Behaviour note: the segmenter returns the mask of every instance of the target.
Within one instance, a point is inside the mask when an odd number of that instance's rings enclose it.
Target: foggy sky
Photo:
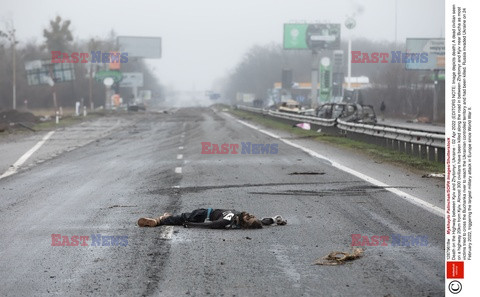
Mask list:
[[[147,60],[162,84],[182,90],[198,90],[215,89],[214,81],[225,75],[234,68],[248,49],[254,45],[263,45],[273,42],[282,43],[283,35],[283,24],[290,22],[329,22],[342,24],[342,39],[352,36],[363,37],[377,41],[395,41],[395,0],[337,0],[333,1],[307,0],[243,0],[239,1],[219,0],[139,0],[135,1],[115,0],[89,1],[41,0],[2,0],[0,15],[0,30],[5,30],[5,22],[13,20],[20,45],[29,40],[35,40],[39,43],[44,41],[42,32],[57,15],[72,21],[71,28],[75,39],[86,39],[94,37],[105,37],[112,28],[119,35],[142,36],[162,36],[163,54],[161,60]],[[432,0],[397,0],[397,40],[404,42],[406,37],[444,37],[445,6],[444,1]],[[346,17],[354,15],[357,23],[356,28],[350,32],[343,26]]]

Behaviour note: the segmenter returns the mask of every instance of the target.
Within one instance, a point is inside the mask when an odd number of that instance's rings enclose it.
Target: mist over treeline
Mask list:
[[[400,43],[373,41],[365,39],[354,39],[352,43],[352,51],[359,51],[371,54],[375,52],[385,52],[390,54],[388,63],[352,63],[352,77],[367,76],[371,84],[371,88],[364,90],[363,103],[373,105],[378,112],[382,100],[386,106],[385,113],[390,116],[407,117],[425,117],[432,118],[433,112],[433,72],[421,70],[406,70],[403,63],[390,63],[392,51],[398,51],[405,52],[405,43]],[[267,96],[267,90],[273,88],[275,82],[282,82],[282,69],[292,69],[293,82],[311,82],[312,54],[309,50],[284,50],[281,44],[271,43],[263,46],[258,45],[254,46],[245,54],[241,60],[223,80],[223,96],[226,101],[233,102],[237,92],[255,94],[256,98],[265,100]],[[439,120],[444,122],[445,110],[445,85],[443,79],[439,83],[438,112]],[[341,41],[341,48],[344,52],[343,61],[343,74],[347,77],[348,41]]]
[[[106,37],[96,37],[85,40],[75,38],[71,30],[71,22],[58,16],[38,32],[42,37],[41,41],[32,40],[25,42],[15,42],[16,95],[17,108],[22,108],[26,99],[30,108],[54,108],[52,89],[49,85],[28,85],[25,63],[36,60],[52,60],[52,51],[60,51],[70,54],[75,52],[82,53],[89,53],[93,51],[109,52],[117,50],[116,35],[113,29]],[[13,45],[14,28],[7,24],[6,28],[0,28],[0,109],[12,109],[13,93],[12,87],[13,79]],[[75,77],[73,81],[60,82],[55,84],[58,107],[71,107],[83,98],[86,106],[89,106],[90,93],[89,88],[89,63],[80,63],[73,63]],[[142,72],[144,77],[144,88],[138,88],[152,90],[152,98],[161,98],[163,90],[162,86],[142,59],[129,58],[127,63],[121,63],[120,72]],[[102,82],[92,79],[92,98],[94,106],[97,107],[105,104],[105,87]],[[120,96],[128,101],[132,96],[131,88],[119,88]],[[106,69],[104,64],[93,64],[93,72]]]

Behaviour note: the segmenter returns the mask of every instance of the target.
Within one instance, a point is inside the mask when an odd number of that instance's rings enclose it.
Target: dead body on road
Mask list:
[[[167,213],[157,218],[140,218],[137,224],[141,227],[152,227],[164,225],[177,225],[187,227],[193,227],[217,229],[255,229],[262,228],[263,225],[270,225],[276,222],[279,225],[284,225],[288,222],[280,216],[276,216],[272,218],[263,218],[261,221],[254,216],[245,211],[239,212],[235,210],[206,208],[202,208],[178,215],[174,215]]]

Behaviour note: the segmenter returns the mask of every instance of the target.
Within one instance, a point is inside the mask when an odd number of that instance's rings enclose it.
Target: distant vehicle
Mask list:
[[[143,103],[132,103],[134,104],[129,104],[127,107],[128,111],[137,111],[141,110],[145,111],[146,109],[146,105]]]
[[[303,115],[314,115],[315,113],[313,109],[305,109],[305,108],[300,106],[300,105],[297,101],[293,100],[289,100],[285,102],[282,102],[280,106],[278,107],[278,111],[283,112],[298,114]]]
[[[293,100],[289,100],[285,102],[282,102],[280,106],[278,107],[278,111],[282,112],[295,113],[300,114],[301,112],[300,105],[297,101]]]
[[[370,105],[364,105],[352,103],[326,103],[317,108],[316,113],[317,117],[325,119],[340,119],[344,121],[351,122],[363,123],[374,124],[377,122],[376,116],[373,107]]]

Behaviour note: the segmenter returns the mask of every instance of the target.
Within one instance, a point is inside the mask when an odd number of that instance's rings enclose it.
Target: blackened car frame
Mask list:
[[[338,119],[349,122],[366,123],[370,124],[374,124],[377,122],[375,113],[373,107],[370,105],[364,105],[353,103],[325,103],[316,109],[316,116],[320,118],[327,119]]]

